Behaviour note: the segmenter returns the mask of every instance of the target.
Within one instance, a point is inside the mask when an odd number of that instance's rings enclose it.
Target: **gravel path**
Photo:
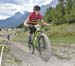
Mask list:
[[[75,55],[73,58],[66,60],[60,59],[56,56],[53,54],[52,55],[52,56],[48,62],[44,62],[39,56],[37,52],[33,55],[31,54],[26,46],[23,46],[25,45],[17,42],[17,43],[11,41],[7,41],[7,45],[10,47],[11,51],[12,54],[20,60],[21,60],[21,64],[18,65],[21,66],[75,66]]]

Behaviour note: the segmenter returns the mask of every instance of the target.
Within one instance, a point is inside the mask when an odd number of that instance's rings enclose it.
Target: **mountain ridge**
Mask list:
[[[23,23],[27,17],[29,13],[30,12],[25,11],[24,14],[23,14],[19,12],[16,13],[10,17],[4,20],[0,20],[0,28],[5,28],[16,27],[20,25],[20,24],[24,24]],[[43,16],[44,16],[47,9],[47,8],[52,7],[54,6],[55,0],[53,0],[50,4],[46,5],[42,5],[41,7],[41,11],[40,11]],[[55,5],[56,5],[56,4],[55,3]]]

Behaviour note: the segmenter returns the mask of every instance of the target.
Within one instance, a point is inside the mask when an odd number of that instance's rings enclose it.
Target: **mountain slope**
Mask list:
[[[4,20],[0,20],[0,28],[7,28],[12,27],[16,27],[23,23],[28,15],[30,13],[26,11],[25,10],[24,14],[22,14],[19,12],[16,13],[12,16],[11,17]],[[58,0],[53,0],[50,4],[46,5],[42,5],[41,8],[41,14],[44,16],[46,12],[47,8],[56,6]]]
[[[15,27],[23,23],[26,18],[27,17],[29,13],[25,11],[25,12],[26,13],[22,14],[19,12],[18,12],[14,15],[9,18],[8,18],[5,20],[0,20],[0,28],[4,28],[4,27],[8,28],[11,27]]]

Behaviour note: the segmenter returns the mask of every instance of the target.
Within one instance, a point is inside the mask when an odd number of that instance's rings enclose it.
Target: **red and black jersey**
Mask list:
[[[40,13],[37,15],[36,16],[35,12],[31,12],[33,13],[30,13],[29,18],[29,22],[34,22],[35,25],[35,22],[39,22],[37,21],[42,19],[42,15]]]

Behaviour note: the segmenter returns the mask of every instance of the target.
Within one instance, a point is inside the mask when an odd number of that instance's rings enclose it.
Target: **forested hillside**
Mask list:
[[[45,16],[45,20],[48,22],[58,25],[60,24],[67,23],[72,24],[70,23],[75,23],[75,0],[59,0],[59,1],[56,7],[52,8],[54,7],[50,7],[49,10],[48,8]]]

